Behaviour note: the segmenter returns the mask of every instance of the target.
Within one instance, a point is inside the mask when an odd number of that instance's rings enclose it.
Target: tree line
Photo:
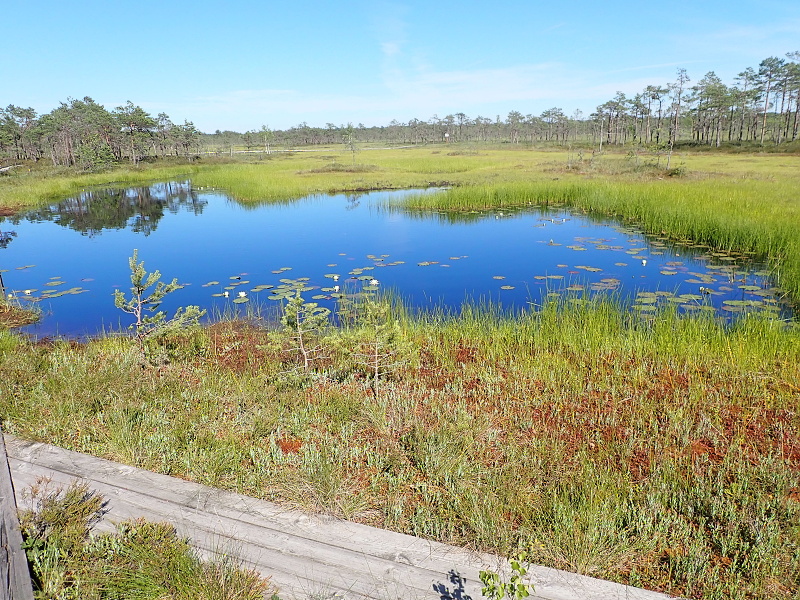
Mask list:
[[[599,106],[588,116],[577,110],[568,116],[562,108],[554,107],[535,115],[512,111],[504,117],[470,117],[461,112],[425,120],[414,118],[405,123],[394,120],[385,126],[343,125],[328,123],[323,127],[316,127],[304,122],[285,130],[271,131],[266,126],[246,132],[218,131],[203,136],[207,145],[218,148],[244,146],[249,150],[268,149],[272,145],[287,147],[336,144],[355,135],[360,142],[391,144],[421,144],[435,142],[552,143],[556,144],[589,143],[599,146],[633,144],[669,148],[679,141],[719,147],[725,142],[740,143],[780,144],[797,140],[800,121],[800,52],[790,52],[783,58],[771,57],[762,61],[757,68],[749,67],[737,75],[731,85],[727,85],[712,70],[693,85],[685,69],[679,69],[673,82],[658,86],[650,85],[631,97],[621,92]]]
[[[135,163],[147,156],[190,156],[203,148],[234,152],[234,148],[269,153],[275,146],[287,149],[301,146],[359,142],[400,145],[451,142],[585,144],[602,145],[633,145],[670,149],[678,142],[714,146],[731,143],[781,144],[798,141],[800,118],[800,52],[789,52],[785,58],[768,57],[755,68],[747,67],[728,86],[711,70],[693,85],[685,69],[678,69],[675,80],[660,86],[650,85],[630,98],[620,91],[586,117],[580,110],[569,115],[556,106],[536,115],[512,111],[504,118],[470,117],[461,112],[425,120],[414,118],[405,123],[394,120],[387,125],[368,127],[362,124],[311,126],[304,122],[288,129],[273,131],[266,126],[241,133],[227,130],[202,135],[190,121],[175,125],[164,112],[154,117],[130,101],[110,112],[87,96],[81,100],[69,99],[51,112],[40,116],[33,109],[10,105],[0,111],[0,158],[15,160],[50,160],[53,164],[87,169],[123,161]]]
[[[88,169],[124,161],[135,163],[148,156],[187,155],[199,149],[200,133],[190,121],[175,125],[164,112],[154,117],[130,101],[110,111],[87,96],[81,100],[69,99],[47,114],[37,115],[34,109],[11,105],[0,109],[0,157],[13,160],[50,160],[53,165]]]

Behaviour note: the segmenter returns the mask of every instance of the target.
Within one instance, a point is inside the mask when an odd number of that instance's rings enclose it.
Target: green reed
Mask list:
[[[200,482],[380,526],[485,550],[504,552],[529,546],[535,562],[697,598],[761,598],[794,587],[800,562],[793,532],[800,522],[797,401],[800,390],[800,328],[752,314],[728,326],[707,315],[686,316],[665,308],[644,319],[606,298],[580,306],[558,298],[537,308],[509,315],[495,307],[470,306],[459,314],[393,312],[398,335],[410,348],[404,363],[383,376],[378,394],[358,358],[375,334],[367,328],[331,329],[318,340],[320,355],[306,371],[289,333],[233,321],[218,322],[174,342],[186,346],[169,365],[143,370],[133,341],[110,337],[81,345],[37,345],[0,331],[0,411],[7,431]]]

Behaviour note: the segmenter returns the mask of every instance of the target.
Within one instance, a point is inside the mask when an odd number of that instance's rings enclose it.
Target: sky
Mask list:
[[[800,50],[800,2],[796,0],[674,0],[670,2],[569,1],[329,0],[276,2],[268,0],[140,0],[132,3],[113,0],[4,0],[0,12],[4,25],[0,39],[0,107],[12,104],[47,113],[69,98],[90,97],[110,110],[130,100],[155,116],[165,111],[177,124],[189,119],[202,131],[288,128],[303,123],[320,127],[345,124],[386,125],[391,121],[428,120],[454,113],[504,119],[510,111],[536,115],[555,106],[572,116],[579,109],[585,117],[620,91],[631,97],[649,85],[665,85],[675,80],[678,68],[685,68],[693,83],[712,70],[730,86],[737,74],[769,57]]]

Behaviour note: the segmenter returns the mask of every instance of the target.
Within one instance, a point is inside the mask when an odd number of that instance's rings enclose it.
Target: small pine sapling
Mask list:
[[[114,296],[115,306],[125,312],[133,315],[135,322],[128,328],[133,329],[143,355],[147,353],[145,343],[148,339],[162,337],[190,326],[195,325],[206,312],[193,305],[178,308],[172,319],[167,319],[165,312],[157,310],[165,296],[183,287],[174,279],[169,283],[160,282],[161,274],[158,270],[148,273],[144,267],[144,262],[138,262],[138,250],[135,249],[129,260],[131,287],[131,295],[128,299],[122,291],[115,289]],[[147,291],[154,286],[153,290]]]

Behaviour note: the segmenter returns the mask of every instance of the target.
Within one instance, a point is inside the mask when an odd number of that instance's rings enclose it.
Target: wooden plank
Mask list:
[[[5,444],[0,434],[0,598],[12,600],[33,600],[33,593],[26,555],[22,547],[22,538],[20,530],[14,489],[7,457]]]
[[[346,598],[465,598],[479,599],[481,595],[478,574],[481,569],[508,569],[501,558],[328,517],[289,510],[268,502],[38,443],[27,442],[7,436],[10,464],[18,489],[44,475],[64,484],[78,478],[109,499],[110,518],[116,521],[137,517],[170,522],[205,555],[235,555],[247,565],[270,577],[281,589],[281,597],[327,596],[334,593]],[[546,600],[596,600],[602,599],[661,600],[665,595],[543,567],[529,569],[537,592],[531,597]]]

